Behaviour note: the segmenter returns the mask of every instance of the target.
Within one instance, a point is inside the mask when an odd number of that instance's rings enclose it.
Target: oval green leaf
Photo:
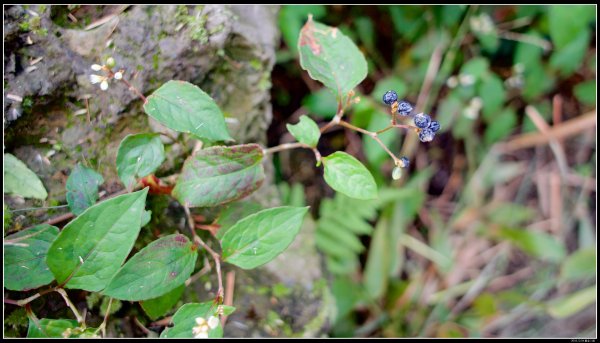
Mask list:
[[[134,255],[116,274],[103,292],[107,296],[122,300],[136,301],[152,299],[165,294],[183,284],[193,271],[197,255],[197,249],[185,235],[179,234],[173,234],[159,239],[151,243]]]
[[[260,211],[241,220],[228,230],[221,240],[223,261],[236,265],[244,269],[253,269],[272,260],[286,249],[292,242],[301,228],[304,215],[308,212],[308,207],[278,207]]]
[[[220,141],[233,140],[227,130],[226,124],[222,113],[218,106],[210,96],[198,87],[188,82],[172,80],[166,83],[148,97],[144,107],[146,113],[169,128],[181,132],[190,133],[198,137],[207,139],[213,141]]]
[[[42,224],[37,226],[17,232],[4,238],[4,287],[10,290],[22,291],[39,287],[48,284],[55,279],[46,264],[46,255],[51,244],[55,240],[59,233],[58,228],[46,224]]]
[[[211,316],[217,316],[217,306],[211,301],[207,302],[201,303],[189,303],[182,306],[173,316],[172,321],[174,325],[173,327],[167,328],[161,333],[160,338],[194,338],[193,329],[196,324],[196,318],[202,317],[202,318],[207,319]],[[209,338],[218,338],[223,337],[223,332],[220,322],[218,327],[209,331]],[[223,315],[229,315],[235,311],[235,307],[223,305]]]
[[[71,173],[66,183],[66,191],[67,189],[66,199],[70,209],[73,214],[78,215],[82,213],[86,209],[96,203],[99,197],[98,192],[98,188],[104,181],[103,177],[95,171],[80,164],[77,164]]]
[[[47,198],[47,192],[38,176],[32,171],[21,161],[10,153],[4,153],[4,179],[3,192],[6,193],[18,195],[27,198],[34,198],[43,200]]]
[[[141,228],[142,213],[144,209],[148,188],[140,191],[116,197],[97,204],[89,208],[65,226],[49,249],[46,261],[59,284],[68,281],[65,287],[92,291],[99,291],[105,288],[127,257],[132,248]]]
[[[264,180],[264,172],[262,164],[263,154],[262,148],[257,143],[227,147],[218,146],[200,150],[186,161],[172,194],[179,202],[189,207],[208,207],[215,206],[245,197],[259,188]]]
[[[183,294],[186,286],[182,284],[182,285],[163,295],[159,297],[143,301],[140,301],[140,305],[146,314],[153,320],[155,320],[169,312],[169,310],[174,307]]]
[[[362,163],[352,156],[344,152],[338,151],[322,159],[324,166],[324,178],[328,185],[337,191],[353,198],[366,200],[377,198],[377,186],[372,175]]]
[[[128,190],[132,190],[136,183],[136,178],[144,177],[154,172],[163,162],[165,158],[164,146],[158,134],[136,134],[126,136],[121,142],[118,150],[116,162],[118,175]]]
[[[298,123],[294,125],[288,124],[286,126],[289,132],[301,143],[307,144],[311,147],[316,147],[320,137],[320,133],[318,125],[309,117],[303,114],[300,118]]]
[[[337,28],[324,25],[314,21],[310,15],[308,20],[300,32],[298,47],[300,55],[300,66],[308,72],[310,77],[321,82],[336,93],[339,99],[343,99],[347,94],[351,90],[364,80],[367,75],[367,63],[364,56],[352,40],[347,37]]]
[[[43,318],[38,321],[37,325],[33,320],[29,319],[29,323],[27,335],[27,338],[62,338],[69,337],[72,335],[67,335],[69,329],[74,330],[72,329],[78,328],[78,323],[76,320],[60,319],[49,319]]]

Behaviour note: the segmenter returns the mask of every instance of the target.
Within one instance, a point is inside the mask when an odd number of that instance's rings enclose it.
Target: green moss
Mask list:
[[[159,66],[160,52],[156,52],[152,57],[153,64],[153,68],[156,70],[158,70]]]
[[[204,6],[200,5],[195,7],[196,15],[189,15],[189,12],[187,6],[181,5],[177,7],[175,17],[177,22],[180,22],[188,26],[189,33],[191,39],[197,41],[202,44],[206,44],[210,33],[205,27],[207,20],[207,15],[199,15],[202,11]]]

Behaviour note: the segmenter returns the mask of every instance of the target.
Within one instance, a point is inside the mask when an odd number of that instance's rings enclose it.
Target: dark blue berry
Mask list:
[[[435,136],[435,133],[431,130],[428,128],[423,128],[419,133],[419,138],[421,142],[429,142],[433,140]]]
[[[383,102],[388,105],[392,105],[398,98],[398,96],[396,92],[392,90],[388,91],[383,95]]]
[[[422,129],[424,129],[428,127],[431,121],[431,119],[429,115],[423,113],[419,113],[414,116],[414,122],[416,126]]]
[[[410,162],[408,158],[406,157],[401,157],[400,160],[403,164],[403,168],[408,168],[410,164]]]
[[[440,125],[438,121],[432,120],[428,127],[428,128],[434,132],[436,132],[440,130]]]
[[[410,115],[411,111],[412,113],[413,108],[411,104],[405,101],[403,101],[399,103],[397,112],[401,115],[406,116]]]

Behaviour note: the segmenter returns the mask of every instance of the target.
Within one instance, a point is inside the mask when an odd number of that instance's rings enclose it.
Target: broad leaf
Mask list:
[[[310,15],[308,20],[300,32],[298,47],[300,54],[300,63],[302,68],[308,71],[310,77],[321,82],[336,93],[339,99],[343,99],[347,94],[351,90],[364,80],[367,75],[367,64],[363,54],[354,43],[337,28],[324,25],[314,21]]]
[[[294,125],[288,124],[286,126],[289,132],[300,142],[308,145],[314,148],[317,144],[320,137],[320,133],[318,125],[309,117],[305,115],[302,115],[298,123]]]
[[[547,310],[550,315],[555,318],[564,318],[569,317],[580,312],[597,301],[597,286],[595,285],[573,293],[569,294],[563,298],[552,301],[547,305]]]
[[[118,176],[129,191],[135,186],[136,178],[144,177],[154,172],[163,162],[165,158],[164,146],[158,134],[138,134],[126,136],[121,142],[118,151],[116,161]]]
[[[524,251],[532,255],[542,259],[554,262],[560,262],[565,257],[566,253],[564,245],[554,237],[548,234],[540,232],[534,232],[521,229],[503,228],[500,232],[501,236],[506,238]]]
[[[95,171],[80,164],[77,164],[71,173],[66,183],[66,191],[67,189],[66,199],[70,209],[73,214],[78,215],[82,213],[86,209],[96,203],[99,197],[98,192],[98,188],[104,181],[103,177]]]
[[[292,242],[300,230],[304,216],[308,210],[308,207],[278,207],[260,211],[241,220],[227,231],[221,240],[223,261],[236,265],[244,269],[251,269],[264,264],[272,260],[287,248]]]
[[[104,289],[129,254],[139,233],[148,187],[143,190],[116,197],[97,204],[89,208],[65,226],[49,249],[46,262],[60,285],[68,280],[66,287],[91,291],[99,291]]]
[[[217,306],[211,301],[207,302],[201,303],[189,303],[182,306],[173,316],[172,321],[175,326],[165,329],[160,336],[162,338],[193,338],[193,328],[197,325],[196,318],[202,318],[207,319],[211,316],[217,316]],[[209,331],[209,338],[215,338],[222,337],[223,335],[221,324],[216,328]],[[234,312],[235,307],[223,305],[223,315],[229,315]]]
[[[228,133],[224,117],[218,106],[209,95],[196,86],[188,82],[172,80],[163,85],[147,98],[147,103],[144,104],[144,109],[146,113],[169,128],[178,131],[192,134],[198,137],[207,139],[213,141],[221,141],[232,140],[232,137]]]
[[[78,328],[78,323],[76,320],[60,319],[40,319],[37,324],[30,318],[28,327],[27,338],[66,338],[71,336],[70,331],[71,333],[73,329]]]
[[[566,259],[561,266],[560,279],[564,281],[571,281],[583,279],[593,279],[596,275],[596,252],[595,248],[589,248],[581,249],[575,252]]]
[[[183,294],[185,290],[185,285],[182,285],[159,297],[143,301],[140,301],[140,304],[145,313],[153,320],[155,320],[169,312],[176,304],[179,300]]]
[[[338,151],[322,159],[324,166],[324,178],[328,185],[335,190],[353,198],[362,199],[373,199],[377,198],[377,187],[372,175],[361,162],[347,153]]]
[[[227,231],[237,223],[241,219],[247,216],[257,212],[263,209],[262,205],[258,202],[249,200],[245,201],[237,201],[232,203],[222,210],[215,222],[215,224],[219,225],[219,229],[216,234],[217,239],[221,239]]]
[[[5,152],[4,157],[4,179],[3,192],[17,195],[28,198],[47,199],[47,192],[37,175],[32,171],[20,160],[11,154]]]
[[[45,262],[46,255],[50,245],[56,238],[59,232],[58,228],[46,224],[42,224],[37,226],[17,232],[4,238],[4,287],[10,290],[22,291],[39,287],[48,284],[54,280],[53,276]]]
[[[172,194],[179,202],[189,207],[212,207],[245,197],[260,187],[264,179],[264,172],[262,164],[263,154],[262,148],[257,143],[227,147],[223,145],[200,150],[186,161]]]
[[[570,44],[574,37],[577,37],[583,30],[587,29],[588,23],[595,19],[595,7],[591,5],[578,5],[576,6],[554,5],[549,7],[548,12],[548,24],[551,38],[557,50],[561,50],[565,47]]]
[[[136,301],[152,299],[161,296],[183,284],[193,271],[197,255],[197,247],[183,234],[173,234],[159,239],[151,243],[136,254],[123,266],[113,278],[103,292],[107,296],[122,300]]]

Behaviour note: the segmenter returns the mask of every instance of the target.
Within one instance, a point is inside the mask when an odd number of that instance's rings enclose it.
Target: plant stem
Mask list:
[[[222,277],[222,273],[221,269],[220,260],[221,256],[217,253],[204,242],[197,234],[195,230],[195,225],[194,220],[192,216],[188,207],[184,205],[184,210],[188,219],[188,225],[192,234],[194,242],[200,245],[211,255],[215,262],[215,267],[217,274],[218,281],[218,285],[217,298],[222,299],[224,295],[224,291]],[[221,316],[221,322],[223,319]]]
[[[139,90],[129,83],[126,79],[122,78],[121,81],[127,85],[130,90],[131,90],[139,97],[143,100],[144,104],[147,104],[148,100],[147,99]]]
[[[78,323],[80,323],[80,324],[84,322],[76,307],[74,305],[70,300],[65,290],[61,288],[57,288],[55,291],[59,293],[63,298],[68,306],[74,314],[76,318]]]
[[[102,337],[106,337],[106,326],[110,313],[110,309],[112,304],[113,298],[109,298],[109,303],[108,303],[105,315],[103,321],[96,331],[96,334],[98,331],[102,331],[101,332]]]

